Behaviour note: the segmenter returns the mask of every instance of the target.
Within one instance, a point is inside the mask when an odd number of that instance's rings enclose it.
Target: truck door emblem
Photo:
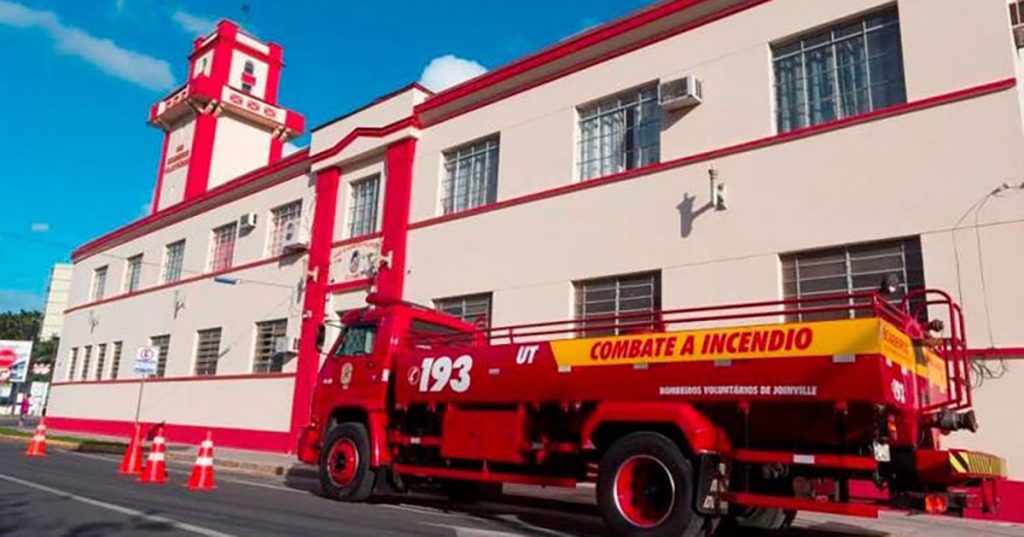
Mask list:
[[[345,363],[341,369],[340,378],[340,382],[345,388],[349,385],[352,379],[353,373],[353,367],[352,363]]]
[[[420,369],[416,366],[412,366],[408,372],[407,379],[410,385],[415,385],[419,384],[420,378]]]

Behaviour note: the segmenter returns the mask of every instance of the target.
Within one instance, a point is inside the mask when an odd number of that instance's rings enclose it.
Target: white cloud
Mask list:
[[[175,22],[185,31],[193,34],[204,35],[212,31],[216,24],[215,20],[191,14],[181,10],[172,13],[171,19]]]
[[[40,233],[49,232],[50,228],[49,224],[44,222],[39,222],[37,223],[32,223],[30,228],[32,232]]]
[[[433,91],[441,91],[487,72],[487,68],[477,62],[464,59],[451,54],[435,58],[427,65],[422,74],[419,83]]]
[[[174,85],[174,78],[167,62],[148,55],[120,47],[110,39],[96,37],[80,29],[64,25],[53,12],[32,9],[16,3],[0,0],[0,24],[21,28],[30,28],[37,27],[45,31],[54,40],[57,51],[66,55],[77,57],[93,65],[106,73],[153,90],[168,89]]]

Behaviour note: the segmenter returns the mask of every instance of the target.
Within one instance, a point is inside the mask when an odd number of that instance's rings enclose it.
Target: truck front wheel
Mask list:
[[[364,501],[370,497],[374,482],[375,473],[369,465],[370,448],[368,432],[364,424],[350,422],[337,425],[330,430],[320,454],[319,467],[319,478],[324,496],[332,499],[351,502]]]
[[[673,441],[661,434],[650,432],[640,432],[630,434],[616,441],[603,456],[600,462],[597,490],[599,508],[606,523],[615,535],[635,537],[694,537],[700,535],[705,519],[695,512],[693,467],[690,461]]]

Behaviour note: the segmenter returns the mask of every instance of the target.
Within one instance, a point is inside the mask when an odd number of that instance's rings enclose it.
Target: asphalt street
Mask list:
[[[189,466],[171,465],[169,484],[144,485],[116,474],[118,457],[51,449],[47,458],[31,459],[24,457],[25,443],[0,440],[0,536],[57,536],[76,537],[138,535],[266,536],[310,536],[319,535],[364,536],[512,537],[516,536],[585,537],[604,535],[603,526],[592,505],[578,501],[587,491],[568,498],[511,495],[498,504],[450,505],[440,498],[423,495],[388,498],[371,504],[343,504],[316,496],[317,484],[311,475],[276,478],[217,472],[217,490],[193,493],[185,488]],[[983,535],[1024,536],[1024,528],[957,521],[945,522],[902,518],[872,525],[855,520],[820,517],[802,517],[797,528],[778,535],[790,537],[912,536],[975,537]]]

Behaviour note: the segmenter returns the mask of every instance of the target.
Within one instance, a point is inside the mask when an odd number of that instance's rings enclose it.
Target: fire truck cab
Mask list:
[[[370,307],[345,315],[343,333],[329,349],[314,392],[311,422],[300,438],[299,459],[318,466],[324,495],[342,501],[364,501],[377,491],[433,485],[460,501],[498,492],[502,483],[569,487],[595,482],[599,511],[615,535],[693,536],[713,533],[720,523],[774,529],[785,527],[799,510],[871,517],[884,508],[960,515],[969,506],[995,510],[993,483],[1006,475],[1004,460],[988,454],[940,448],[942,435],[978,427],[971,405],[969,367],[960,309],[944,292],[920,290],[898,298],[877,292],[706,307],[485,329],[421,306],[369,297]],[[942,311],[943,320],[925,317]]]

